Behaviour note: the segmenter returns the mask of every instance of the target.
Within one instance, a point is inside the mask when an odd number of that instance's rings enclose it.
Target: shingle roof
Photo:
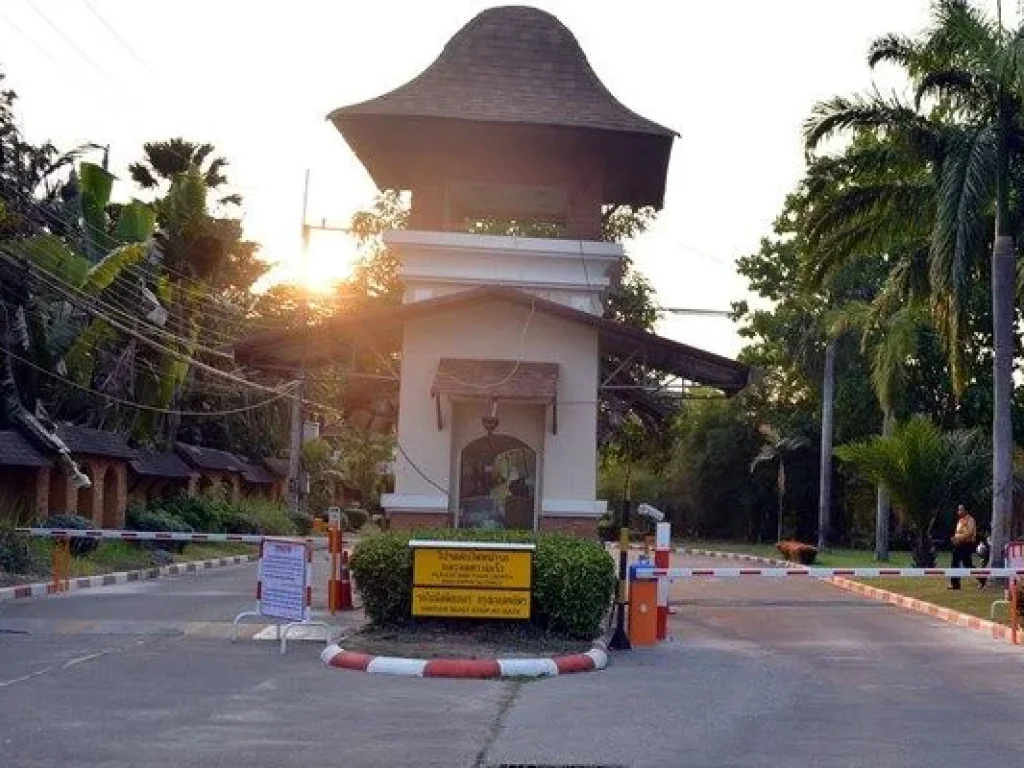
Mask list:
[[[465,25],[447,44],[438,59],[414,80],[380,97],[333,111],[329,118],[335,121],[358,115],[411,116],[508,123],[524,123],[638,133],[669,137],[676,133],[628,109],[611,94],[597,76],[572,32],[551,14],[527,6],[507,6],[485,10]]]
[[[65,423],[57,424],[57,433],[72,454],[79,454],[131,460],[137,456],[137,452],[128,445],[124,436],[116,432]]]
[[[25,437],[15,430],[1,430],[0,435],[0,466],[11,466],[40,468],[53,466],[51,461],[29,443]]]
[[[278,478],[263,465],[246,461],[242,467],[242,474],[245,481],[254,484],[268,485],[277,482]]]
[[[289,460],[275,457],[266,457],[262,459],[264,465],[279,479],[283,479],[288,477],[289,469]]]
[[[521,172],[520,162],[503,158],[525,156],[550,166],[552,153],[569,153],[564,162],[581,163],[601,175],[601,203],[663,206],[667,169],[675,132],[636,113],[617,100],[600,81],[572,33],[556,17],[532,7],[512,6],[488,9],[473,19],[448,42],[438,59],[412,81],[377,98],[336,109],[328,115],[380,189],[408,189],[447,182],[451,167],[477,168],[484,178],[460,181],[510,181]]]
[[[301,357],[308,364],[329,359],[370,338],[378,350],[401,350],[402,328],[408,322],[476,304],[500,301],[521,305],[533,311],[559,317],[567,321],[593,327],[597,332],[601,353],[627,356],[640,355],[645,366],[701,384],[721,389],[731,396],[747,386],[754,371],[749,366],[710,352],[515,289],[503,286],[484,286],[415,302],[369,310],[339,317],[314,328],[263,332],[236,345],[234,351],[237,360],[251,366],[292,364]]]
[[[177,478],[187,479],[193,474],[193,470],[175,453],[170,451],[162,453],[140,452],[138,458],[132,461],[130,465],[136,473],[143,476]]]
[[[178,453],[187,463],[196,468],[215,471],[242,472],[246,463],[229,452],[183,443],[176,443],[175,448]]]
[[[552,400],[556,397],[559,374],[558,363],[481,359],[440,358],[431,392],[433,396],[439,393],[464,397],[491,397],[501,399],[531,399]]]

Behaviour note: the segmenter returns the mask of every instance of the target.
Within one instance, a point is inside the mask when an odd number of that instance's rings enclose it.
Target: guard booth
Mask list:
[[[598,403],[613,401],[656,418],[671,412],[637,377],[651,371],[735,393],[747,385],[749,368],[731,360],[607,319],[606,300],[622,271],[623,246],[604,240],[605,217],[618,206],[662,208],[674,132],[626,108],[602,85],[572,33],[551,14],[528,7],[502,7],[480,13],[447,43],[438,59],[410,82],[377,98],[335,110],[329,117],[380,188],[411,192],[408,229],[386,233],[384,240],[397,261],[404,290],[401,305],[380,307],[332,321],[322,328],[258,336],[236,347],[236,358],[250,366],[373,360],[373,388],[396,404],[395,488],[381,499],[394,528],[450,526],[560,530],[593,536],[607,503],[596,495]]]

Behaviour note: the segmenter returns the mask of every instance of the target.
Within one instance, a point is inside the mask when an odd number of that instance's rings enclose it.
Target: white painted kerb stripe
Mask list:
[[[558,669],[556,663],[550,658],[532,658],[514,659],[497,659],[502,677],[531,677],[554,676],[558,675]]]
[[[403,658],[380,656],[370,661],[366,671],[372,674],[383,674],[422,677],[427,661],[420,659]]]

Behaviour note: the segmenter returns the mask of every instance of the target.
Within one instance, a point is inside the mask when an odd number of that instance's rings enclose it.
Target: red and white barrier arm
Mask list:
[[[327,537],[271,537],[253,534],[202,533],[152,532],[99,529],[16,528],[16,531],[33,537],[69,539],[81,538],[90,539],[132,541],[167,541],[201,543],[225,542],[259,544],[268,538],[292,538],[297,541],[304,541],[315,546],[327,546]]]
[[[913,578],[926,577],[949,578],[1007,578],[1024,577],[1024,568],[878,568],[872,567],[850,568],[671,568],[636,568],[635,574],[638,579],[666,578],[671,581],[707,577],[731,579],[746,577],[787,578],[800,577],[822,579],[837,577],[870,578]]]

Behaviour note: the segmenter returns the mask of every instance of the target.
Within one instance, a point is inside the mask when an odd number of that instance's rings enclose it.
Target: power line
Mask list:
[[[243,320],[244,316],[240,314],[236,315],[222,304],[209,295],[210,286],[202,281],[183,274],[162,263],[159,268],[178,277],[180,281],[200,291],[199,299],[208,302],[213,310],[219,313],[220,317],[235,321]],[[85,229],[105,238],[110,247],[116,247],[143,244],[138,242],[121,240],[84,220],[77,222]],[[44,221],[32,218],[31,211],[23,211],[35,224],[45,227],[57,225],[65,229],[69,223],[45,208],[34,211],[44,217]],[[147,280],[152,279],[153,275],[148,273],[137,265],[125,265],[125,271]],[[21,191],[13,190],[13,194],[24,202],[35,204],[37,201]],[[114,280],[122,280],[126,278],[115,274]]]
[[[192,417],[218,417],[232,415],[258,409],[290,396],[290,392],[283,391],[258,403],[240,407],[215,411],[191,411],[168,409],[136,402],[104,393],[89,387],[80,384],[68,378],[46,369],[18,355],[12,351],[6,350],[8,354],[14,359],[47,376],[74,388],[105,399],[111,402],[136,409],[165,414]],[[285,386],[289,389],[294,389],[296,385],[292,382]]]
[[[82,300],[59,286],[57,290],[72,304],[78,307],[92,316],[102,319],[109,323],[112,327],[152,348],[170,355],[197,368],[208,372],[212,374],[258,390],[277,395],[277,390],[218,369],[179,351],[166,346],[138,332],[115,319],[92,307],[84,306]],[[11,258],[10,254],[0,247],[0,252]],[[39,269],[34,265],[28,264],[30,269]]]
[[[101,67],[78,46],[71,37],[64,33],[62,29],[58,26],[30,0],[25,0],[27,6],[54,31],[59,36],[88,64],[96,70],[100,75],[109,80],[109,76],[102,67]]]
[[[77,73],[67,67],[55,57],[45,47],[40,44],[19,26],[1,6],[0,9],[0,14],[8,25],[20,36],[36,49],[55,66],[83,86],[87,86],[86,81],[79,77]]]
[[[149,71],[152,75],[157,76],[157,74],[147,61],[143,59],[112,25],[107,22],[106,20],[92,4],[89,0],[81,0],[89,11],[96,19],[118,42],[135,60]]]

